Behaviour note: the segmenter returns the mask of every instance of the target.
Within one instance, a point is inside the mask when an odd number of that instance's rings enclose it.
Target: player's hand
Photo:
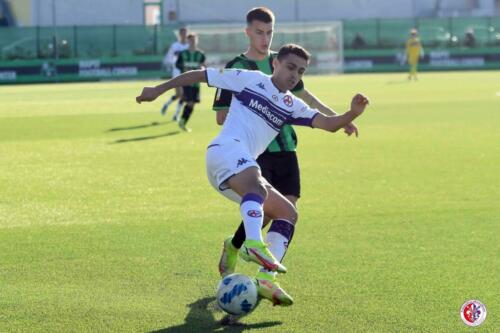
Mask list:
[[[142,102],[150,102],[155,100],[159,95],[156,88],[154,87],[146,87],[144,88],[143,89],[141,95],[137,96],[136,98],[136,102],[140,104]]]
[[[357,116],[361,115],[364,111],[369,102],[368,98],[362,94],[358,93],[353,98],[351,102],[351,111],[355,113]]]
[[[352,123],[350,123],[345,126],[344,127],[344,133],[345,133],[349,136],[350,136],[354,133],[357,138],[358,136],[358,128]]]

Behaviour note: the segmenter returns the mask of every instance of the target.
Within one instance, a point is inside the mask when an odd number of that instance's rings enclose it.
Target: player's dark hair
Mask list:
[[[188,39],[192,38],[196,38],[197,36],[197,34],[195,33],[189,33],[187,36]]]
[[[284,44],[279,50],[277,57],[280,62],[286,55],[291,54],[293,54],[304,59],[304,60],[309,61],[311,56],[309,52],[304,48],[298,45],[294,44]]]
[[[251,24],[254,21],[259,21],[265,23],[273,23],[275,19],[273,13],[269,8],[265,7],[258,7],[251,9],[247,14],[246,18],[247,24]]]

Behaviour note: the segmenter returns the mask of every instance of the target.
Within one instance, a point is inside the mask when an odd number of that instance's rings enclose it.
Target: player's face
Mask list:
[[[272,22],[266,23],[260,21],[254,20],[248,26],[247,24],[246,33],[249,39],[250,47],[259,53],[263,55],[268,55],[269,51],[272,41],[274,24]]]
[[[195,37],[192,37],[188,38],[189,47],[192,48],[196,48],[197,44],[197,38]]]
[[[273,76],[279,82],[281,86],[289,90],[293,89],[301,79],[308,65],[308,61],[294,54],[287,54],[282,60],[274,59],[273,65],[275,69]]]
[[[180,39],[184,41],[185,39],[186,41],[187,31],[186,29],[180,29],[179,31],[179,35]]]

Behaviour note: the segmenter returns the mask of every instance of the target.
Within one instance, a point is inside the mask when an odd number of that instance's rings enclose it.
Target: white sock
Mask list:
[[[240,212],[242,217],[245,230],[246,238],[248,240],[252,240],[263,241],[262,236],[261,230],[263,222],[263,198],[259,195],[252,193],[247,193],[242,199],[240,206]]]
[[[268,248],[275,258],[280,262],[282,261],[285,255],[289,245],[293,236],[295,226],[290,222],[286,220],[280,219],[282,220],[274,220],[266,236],[265,244],[269,244]],[[269,274],[276,274],[261,267],[260,271],[265,272]]]
[[[268,248],[275,258],[280,262],[281,262],[287,250],[288,246],[288,239],[286,238],[282,235],[276,232],[268,232],[266,236],[266,241],[265,239],[266,244],[269,244]]]
[[[177,118],[178,118],[179,115],[181,111],[183,103],[184,102],[180,101],[179,102],[177,105],[176,111],[174,117]]]

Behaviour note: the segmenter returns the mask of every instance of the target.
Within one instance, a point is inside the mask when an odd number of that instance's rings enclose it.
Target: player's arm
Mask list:
[[[338,115],[337,114],[337,113],[327,106],[320,101],[319,99],[306,89],[304,89],[295,93],[296,96],[300,98],[311,108],[319,110],[322,113],[328,116]]]
[[[229,111],[229,107],[233,96],[232,92],[224,89],[217,89],[216,92],[212,108],[216,113],[216,121],[218,125],[223,125]],[[226,68],[230,68],[245,69],[245,67],[242,63],[238,62],[231,62],[226,65]]]
[[[223,125],[229,111],[229,106],[231,102],[232,96],[232,92],[222,89],[217,89],[213,105],[213,110],[216,111],[216,123],[219,125]]]
[[[229,109],[221,109],[216,111],[216,121],[218,125],[223,125],[227,116]]]
[[[202,57],[200,63],[200,67],[201,69],[205,69],[206,67],[206,57],[204,53],[202,53]]]
[[[295,93],[296,96],[300,98],[311,108],[319,110],[323,114],[329,116],[333,116],[338,114],[329,107],[323,103],[314,95],[306,89],[303,89]],[[344,132],[349,136],[354,133],[357,137],[359,133],[358,128],[352,123],[348,123],[344,128]]]
[[[192,85],[192,84],[200,82],[206,82],[209,86],[229,90],[235,93],[238,93],[242,91],[249,80],[255,79],[256,75],[264,75],[261,73],[243,70],[229,69],[221,70],[213,68],[208,68],[205,70],[194,70],[188,71],[166,82],[154,87],[147,87],[143,88],[141,95],[136,97],[136,101],[140,103],[144,101],[153,101],[159,96],[165,92],[173,88]]]
[[[187,86],[200,82],[207,82],[207,77],[206,70],[192,70],[184,73],[174,78],[154,87],[144,87],[140,95],[135,98],[137,103],[154,101],[158,97],[167,91],[174,88],[178,87]]]
[[[351,109],[345,113],[341,115],[327,116],[319,112],[312,120],[311,126],[314,128],[319,128],[328,131],[335,132],[344,127],[362,114],[369,102],[367,97],[361,94],[356,94],[353,98],[351,102]]]

